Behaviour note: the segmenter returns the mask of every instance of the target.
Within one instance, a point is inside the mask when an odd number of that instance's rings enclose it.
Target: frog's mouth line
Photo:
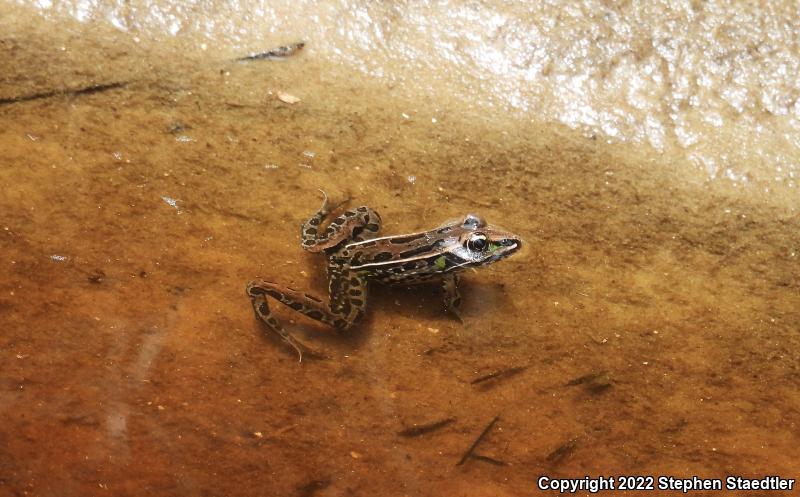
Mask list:
[[[492,255],[486,259],[469,267],[474,267],[493,263],[510,256],[519,250],[523,246],[521,240],[513,239],[505,239],[495,244]]]

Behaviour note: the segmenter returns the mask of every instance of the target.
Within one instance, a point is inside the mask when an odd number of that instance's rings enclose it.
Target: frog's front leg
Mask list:
[[[381,228],[381,220],[379,215],[369,207],[363,206],[359,207],[353,211],[347,211],[330,222],[329,226],[320,233],[320,226],[330,212],[328,205],[328,199],[326,194],[322,192],[324,196],[323,204],[317,212],[302,225],[301,230],[302,247],[306,250],[313,252],[318,252],[335,247],[344,241],[360,241],[374,237]]]
[[[461,297],[458,289],[459,277],[457,273],[446,273],[442,278],[442,287],[444,292],[443,297],[444,307],[446,312],[450,312],[460,321],[462,321],[460,314]]]

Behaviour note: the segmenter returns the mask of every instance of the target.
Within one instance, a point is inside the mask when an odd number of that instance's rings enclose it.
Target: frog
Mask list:
[[[343,332],[357,324],[366,313],[368,287],[371,282],[392,286],[416,285],[439,280],[442,289],[444,310],[461,322],[459,280],[462,271],[487,266],[512,255],[522,247],[522,239],[515,234],[490,225],[479,215],[471,214],[446,222],[431,230],[406,234],[378,237],[382,222],[379,214],[372,208],[364,206],[342,212],[323,228],[325,220],[344,203],[331,208],[327,194],[320,190],[324,198],[321,207],[301,225],[301,248],[312,253],[323,253],[327,258],[328,302],[309,293],[263,279],[256,279],[246,284],[246,294],[250,299],[256,318],[294,350],[302,362],[304,353],[317,358],[327,357],[299,340],[284,328],[273,314],[268,302],[270,298],[310,318]]]

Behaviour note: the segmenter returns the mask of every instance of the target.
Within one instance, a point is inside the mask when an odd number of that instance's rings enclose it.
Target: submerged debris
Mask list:
[[[277,94],[277,98],[284,103],[293,104],[300,102],[301,100],[300,98],[288,93],[279,91]]]
[[[88,282],[92,284],[99,284],[103,282],[107,275],[100,269],[96,269],[91,273],[87,277]]]
[[[475,379],[470,382],[473,385],[482,383],[490,380],[494,380],[502,378],[506,378],[520,373],[526,370],[528,366],[519,366],[497,370],[488,374]]]
[[[173,121],[168,127],[168,132],[174,135],[176,135],[192,129],[193,127],[180,121]]]
[[[182,212],[178,204],[182,200],[172,198],[167,196],[162,196],[161,199],[166,203],[176,209],[176,210],[179,214],[182,213]]]
[[[315,479],[303,485],[297,487],[298,494],[297,492],[298,497],[311,497],[319,491],[326,489],[331,483],[331,479]]]
[[[66,96],[77,96],[97,93],[124,87],[130,82],[113,82],[115,83],[95,84],[84,87],[73,89],[56,89],[27,95],[23,95],[15,97],[0,98],[0,105],[6,105],[21,102],[43,99],[61,95]]]
[[[603,370],[601,371],[596,371],[574,379],[567,382],[565,386],[570,386],[585,385],[586,389],[593,393],[600,393],[612,386],[612,381],[608,371]]]
[[[460,461],[455,466],[460,466],[468,459],[473,456],[473,453],[475,449],[492,428],[499,419],[500,415],[499,414],[495,416],[474,441],[462,457]]]
[[[552,464],[558,464],[571,454],[575,449],[579,440],[580,436],[575,436],[563,444],[558,447],[546,456],[546,461]]]
[[[399,436],[408,437],[417,437],[440,429],[454,422],[456,418],[447,418],[442,420],[420,425],[417,425],[403,430],[397,433]]]
[[[498,466],[508,466],[508,463],[488,456],[477,454],[471,454],[471,458],[492,464]]]
[[[302,50],[305,45],[305,42],[297,42],[291,44],[277,47],[264,52],[255,53],[235,59],[237,61],[273,60],[277,60],[284,59],[293,55]]]

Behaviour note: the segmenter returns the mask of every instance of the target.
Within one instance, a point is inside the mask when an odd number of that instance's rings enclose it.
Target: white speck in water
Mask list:
[[[175,140],[182,143],[190,142],[194,142],[196,140],[195,139],[186,135],[176,135]]]
[[[165,196],[161,197],[163,201],[177,210],[180,215],[181,211],[178,205],[178,203],[182,201],[180,200]]]
[[[55,254],[54,254],[49,257],[54,261],[61,262],[68,260],[67,256]]]
[[[405,112],[400,115],[405,119],[410,119],[410,116],[406,113]]]
[[[264,165],[264,169],[272,170],[280,168],[279,167],[279,166],[275,164],[269,163],[271,164],[266,164]]]
[[[122,18],[115,16],[113,16],[108,19],[113,26],[121,31],[128,31],[127,27],[124,22]]]
[[[120,161],[123,159],[123,156],[121,152],[115,152],[114,151],[113,156],[115,159],[115,160]]]
[[[436,122],[437,124],[437,120],[435,117],[431,119],[431,122],[435,124]]]
[[[312,158],[316,157],[316,153],[312,151],[308,150],[304,150],[302,153],[305,157]]]
[[[277,95],[278,99],[283,102],[289,104],[296,104],[302,100],[298,97],[293,95],[285,92],[278,92]]]
[[[35,142],[40,140],[40,137],[36,135],[29,133],[26,134],[26,135],[30,140]]]
[[[415,175],[409,175],[407,178],[408,182],[412,184],[414,184],[415,183],[417,178],[416,177]]]

